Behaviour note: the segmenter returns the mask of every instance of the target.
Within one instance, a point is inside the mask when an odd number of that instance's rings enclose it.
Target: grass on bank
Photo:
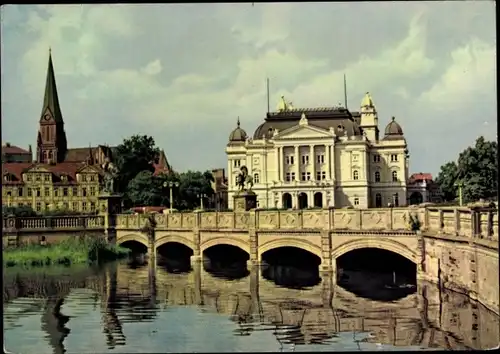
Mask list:
[[[30,267],[58,265],[69,265],[89,263],[100,263],[127,257],[130,251],[129,249],[107,243],[103,238],[85,238],[83,239],[71,239],[58,243],[44,246],[38,245],[28,245],[3,250],[3,263],[5,267],[21,266]]]

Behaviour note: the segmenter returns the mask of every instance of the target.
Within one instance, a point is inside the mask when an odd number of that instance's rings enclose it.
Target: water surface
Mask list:
[[[419,283],[417,292],[392,301],[369,300],[358,296],[333,283],[331,279],[321,279],[305,282],[306,286],[289,286],[289,282],[272,278],[269,274],[289,274],[294,272],[256,269],[241,274],[242,278],[230,280],[209,273],[201,266],[185,273],[173,274],[160,266],[148,265],[133,265],[121,262],[100,268],[56,269],[21,272],[6,269],[4,276],[4,341],[6,349],[14,353],[96,353],[184,352],[297,351],[380,350],[471,349],[486,349],[498,346],[499,330],[499,319],[487,309],[463,296],[452,292],[440,292],[431,284]]]

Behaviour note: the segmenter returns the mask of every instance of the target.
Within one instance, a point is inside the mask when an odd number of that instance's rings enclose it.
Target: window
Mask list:
[[[82,182],[86,182],[87,181],[87,177],[84,173],[82,176],[81,174],[81,178]]]
[[[377,193],[375,197],[375,203],[377,208],[383,207],[382,206],[382,197],[380,193]]]
[[[317,171],[316,174],[316,180],[320,180],[321,178],[321,171]]]
[[[51,151],[48,152],[48,157],[49,159],[53,159],[53,152]]]
[[[86,197],[87,195],[87,189],[86,188],[82,188],[82,197]]]
[[[287,155],[285,158],[286,164],[289,165],[293,165],[294,163],[294,156],[292,155]]]
[[[90,187],[90,195],[92,196],[96,195],[96,191],[95,187]]]
[[[36,197],[40,197],[41,196],[41,192],[40,188],[36,188]]]
[[[69,203],[67,202],[63,202],[63,207],[65,210],[69,210]]]
[[[27,174],[27,178],[26,176],[27,181],[32,181],[32,176],[29,174]]]
[[[39,173],[35,174],[35,181],[37,182],[41,181],[41,174],[37,174]]]
[[[240,177],[236,176],[235,177],[235,185],[239,184],[238,183],[238,178]]]
[[[376,162],[380,162],[380,155],[378,154],[374,154],[373,157],[373,161]]]
[[[23,188],[21,187],[19,188],[18,189],[18,196],[21,197],[23,196]]]
[[[255,173],[253,179],[254,179],[254,183],[259,183],[259,174],[257,173]]]
[[[90,176],[90,181],[93,182],[95,181],[95,176],[96,175],[92,174]]]
[[[380,182],[380,176],[381,178],[380,174],[380,173],[381,172],[377,171],[375,173],[375,182]]]
[[[399,205],[399,200],[398,195],[397,193],[393,195],[393,205],[396,207],[400,206]]]
[[[286,180],[287,182],[294,181],[295,179],[295,173],[293,172],[289,173],[286,173]]]
[[[45,197],[50,197],[50,190],[49,188],[45,188],[44,193]]]
[[[301,176],[301,180],[304,181],[309,181],[311,178],[311,173],[309,172],[302,172]]]
[[[397,162],[398,160],[398,155],[396,154],[391,154],[391,162]]]
[[[74,196],[78,196],[78,189],[77,187],[73,187],[72,191],[72,195]]]
[[[302,164],[308,164],[309,162],[309,156],[307,155],[302,155]]]
[[[36,211],[40,212],[41,210],[41,202],[36,202],[35,207]]]
[[[78,210],[78,202],[73,202],[72,205],[72,209],[76,211]]]
[[[28,188],[27,193],[28,197],[31,197],[32,195],[32,189],[30,188]]]
[[[6,181],[10,181],[11,180],[10,175],[9,176],[8,174],[4,176],[4,180]]]
[[[304,181],[306,180],[306,172],[302,172],[301,175],[301,180]]]
[[[359,199],[360,198],[356,197],[354,199],[354,204],[355,206],[359,205]]]
[[[94,202],[91,202],[90,205],[90,211],[95,211],[95,209],[96,207]]]
[[[291,175],[291,180],[294,181],[295,181],[296,177],[295,176],[295,172],[292,172]]]
[[[322,171],[321,174],[321,179],[324,180],[326,179],[326,171]]]
[[[354,170],[353,173],[353,178],[354,180],[358,180],[359,176],[359,174],[357,170]]]
[[[241,162],[239,161],[241,160],[234,160],[234,167],[240,167]]]
[[[87,203],[86,202],[82,202],[82,211],[86,211],[87,209]]]
[[[64,187],[66,188],[63,188],[63,196],[66,197],[68,196],[68,188]]]
[[[398,176],[397,171],[393,171],[392,174],[392,180],[393,182],[397,182],[398,180]]]
[[[322,154],[318,155],[317,156],[317,163],[319,164],[323,164],[324,162],[324,155]]]
[[[11,191],[7,191],[6,194],[8,196],[12,196],[12,192]]]
[[[51,181],[50,180],[50,174],[45,174],[44,176],[44,180],[47,182]]]

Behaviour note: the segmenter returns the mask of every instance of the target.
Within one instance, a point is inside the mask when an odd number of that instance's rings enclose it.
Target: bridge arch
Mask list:
[[[264,253],[271,250],[282,247],[293,247],[301,249],[309,252],[313,254],[322,259],[321,247],[309,241],[291,237],[289,238],[281,238],[265,242],[258,247],[258,259],[261,260]]]
[[[379,239],[357,239],[346,242],[340,245],[332,250],[331,257],[334,262],[341,256],[351,251],[368,248],[375,248],[393,252],[397,254],[402,256],[412,262],[418,264],[417,252],[415,252],[405,245],[398,241],[381,238]]]
[[[200,250],[203,254],[203,252],[211,247],[219,245],[228,245],[232,246],[237,247],[244,251],[250,255],[250,247],[249,242],[242,240],[237,239],[235,238],[221,237],[217,237],[209,240],[200,245]]]
[[[148,241],[147,236],[141,234],[135,233],[131,234],[128,234],[123,236],[117,237],[117,238],[116,242],[118,246],[126,242],[132,241],[137,242],[143,245],[147,248],[148,246]]]
[[[162,246],[168,243],[178,243],[183,245],[189,248],[194,251],[196,247],[195,246],[194,241],[184,236],[176,234],[168,234],[163,236],[162,236],[155,240],[155,249],[157,249]]]

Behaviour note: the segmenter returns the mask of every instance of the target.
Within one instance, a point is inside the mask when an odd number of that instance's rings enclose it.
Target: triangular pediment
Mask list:
[[[25,173],[46,173],[51,172],[50,170],[42,166],[34,166],[25,170]]]
[[[97,167],[93,165],[84,164],[77,172],[78,173],[99,173],[100,171],[101,170]]]
[[[298,139],[311,139],[326,138],[330,138],[333,136],[330,132],[318,127],[309,125],[300,125],[298,124],[282,131],[277,134],[277,135],[272,138],[275,140]]]

